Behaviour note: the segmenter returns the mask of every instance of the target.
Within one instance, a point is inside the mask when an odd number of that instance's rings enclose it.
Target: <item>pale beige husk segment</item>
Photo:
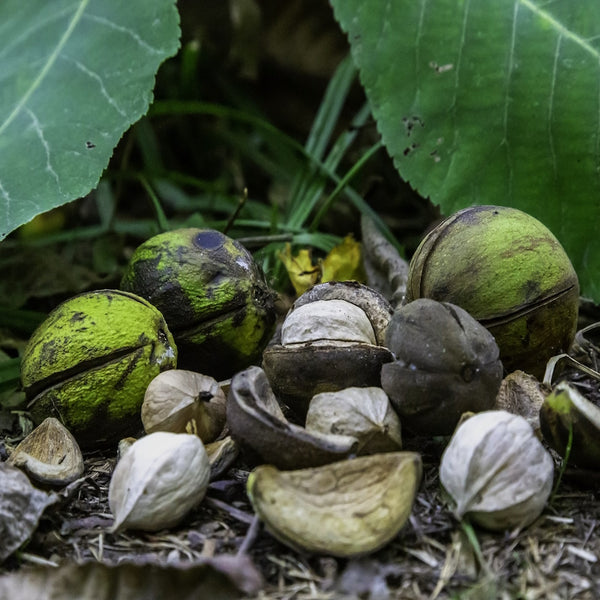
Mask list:
[[[258,466],[251,474],[248,481],[249,496],[256,512],[276,538],[294,548],[344,557],[366,554],[382,547],[397,535],[408,519],[421,478],[421,456],[411,452],[397,452],[374,455],[336,462],[322,467],[281,472],[271,465]]]
[[[48,417],[19,443],[6,462],[20,468],[29,475],[29,477],[40,483],[50,485],[65,485],[76,480],[84,474],[84,465],[82,453],[75,439],[62,423],[53,417]]]

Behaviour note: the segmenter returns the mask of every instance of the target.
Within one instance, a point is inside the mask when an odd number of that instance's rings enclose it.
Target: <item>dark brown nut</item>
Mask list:
[[[395,361],[383,365],[381,375],[382,386],[399,415],[403,426],[421,435],[448,435],[452,433],[462,413],[469,411],[478,412],[492,408],[502,377],[502,364],[499,358],[499,351],[492,335],[465,311],[457,306],[428,299],[419,299],[397,310],[391,320],[387,335],[387,345],[396,357]]]
[[[232,378],[227,400],[227,422],[233,439],[246,449],[252,450],[259,458],[259,462],[265,462],[276,466],[281,469],[295,469],[319,466],[343,459],[354,453],[358,445],[358,440],[354,437],[343,435],[323,434],[318,432],[309,432],[302,427],[288,422],[281,409],[263,370],[258,367],[249,367]]]

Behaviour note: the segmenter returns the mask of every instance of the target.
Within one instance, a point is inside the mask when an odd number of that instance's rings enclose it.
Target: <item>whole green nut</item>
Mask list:
[[[83,449],[92,449],[117,443],[122,437],[135,434],[141,427],[140,412],[146,388],[152,379],[161,372],[176,367],[177,351],[173,338],[161,313],[146,300],[127,292],[105,289],[78,295],[57,306],[33,333],[24,351],[21,366],[21,379],[33,420],[38,424],[48,417],[58,418],[73,435]]]
[[[381,371],[381,385],[399,416],[403,427],[420,435],[448,435],[452,433],[463,413],[487,410],[492,408],[502,380],[503,367],[499,357],[499,349],[492,335],[466,311],[455,305],[422,298],[396,309],[387,328],[385,344],[394,354],[394,360],[383,365]]]
[[[238,242],[215,230],[209,229],[186,228],[163,233],[150,238],[136,249],[122,278],[121,287],[145,298],[162,312],[175,339],[179,352],[179,368],[199,372],[217,379],[225,379],[250,365],[260,363],[262,352],[272,335],[275,325],[274,293],[267,284],[262,271],[249,252]]]
[[[412,258],[408,276],[406,302],[423,297],[455,304],[466,310],[493,334],[499,346],[501,359],[508,372],[519,369],[541,378],[548,358],[569,350],[576,331],[579,302],[579,286],[576,273],[566,253],[554,235],[537,219],[517,209],[498,206],[475,206],[460,211],[444,220],[424,238]]]

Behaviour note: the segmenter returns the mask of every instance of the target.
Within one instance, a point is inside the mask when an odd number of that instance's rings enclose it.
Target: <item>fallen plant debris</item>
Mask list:
[[[113,59],[104,68],[89,26],[112,22],[117,35],[140,24],[114,0],[103,3],[103,19],[95,19],[98,6],[81,5],[53,53],[50,35],[29,37],[30,31],[47,31],[47,9],[24,13],[10,0],[5,9],[10,52],[4,54],[6,131],[16,147],[33,136],[38,152],[11,152],[0,190],[6,214],[0,240],[22,223],[15,197],[37,218],[2,243],[13,256],[1,262],[4,306],[0,307],[0,422],[0,598],[244,598],[248,600],[382,600],[398,598],[598,598],[598,465],[581,458],[578,446],[593,446],[600,416],[585,437],[571,423],[591,412],[576,394],[599,400],[598,384],[572,371],[564,376],[576,399],[554,401],[555,421],[540,423],[538,406],[549,392],[548,385],[508,379],[517,365],[541,378],[547,357],[581,360],[597,371],[600,346],[592,335],[573,340],[581,291],[599,301],[592,186],[571,197],[561,192],[593,176],[589,127],[573,127],[595,94],[589,86],[558,86],[561,110],[533,120],[540,88],[529,84],[527,55],[511,62],[499,96],[480,82],[507,69],[480,57],[504,60],[506,44],[553,58],[557,41],[567,40],[552,73],[577,85],[598,67],[591,56],[573,62],[573,43],[600,24],[589,0],[582,9],[558,11],[551,2],[513,14],[513,30],[500,35],[484,1],[467,3],[464,12],[422,1],[418,36],[381,36],[381,22],[397,33],[415,26],[419,3],[374,2],[368,10],[347,2],[293,2],[276,14],[261,0],[208,4],[181,3],[181,53],[156,80],[156,104],[122,141],[95,191],[76,189],[62,167],[87,165],[83,155],[107,162],[110,148],[141,112],[125,105],[115,72]],[[43,370],[25,340],[56,305],[74,293],[99,293],[111,302],[126,289],[158,307],[169,327],[143,317],[112,318],[104,340],[101,311],[75,312],[43,342]],[[440,324],[398,337],[409,351],[390,345],[383,325],[410,300],[453,302],[496,336],[501,353],[474,349],[460,337],[469,328],[455,313],[457,343]],[[497,421],[474,432],[477,415],[467,419],[465,411],[490,409],[498,384],[506,387],[505,403],[528,419],[503,436]],[[381,400],[335,401],[322,386],[365,385],[381,385],[381,365],[395,373],[393,390],[376,387]],[[80,120],[64,109],[63,96],[86,110],[103,106],[123,118],[112,144],[97,135],[103,110]],[[39,422],[48,413],[67,425],[85,451],[70,455],[64,434],[56,448]],[[173,0],[156,0],[170,9],[152,22],[172,25],[154,59],[174,54],[178,20]],[[541,471],[544,485],[523,520],[517,491],[529,491]],[[214,377],[209,386],[175,384],[184,367]],[[430,59],[442,42],[468,59],[461,64]],[[38,75],[23,58],[38,50],[39,56],[78,58],[46,62]],[[146,387],[156,364],[164,365],[168,391]],[[535,213],[563,237],[566,251],[531,220]],[[386,303],[367,311],[363,282],[381,294]],[[69,146],[74,123],[91,125],[92,136]],[[446,472],[442,463],[461,431],[469,431]],[[518,517],[489,530],[489,515],[504,516],[517,505]],[[339,299],[329,282],[356,278]],[[92,74],[91,99],[72,83]],[[53,113],[69,117],[65,127],[48,127]],[[39,249],[29,270],[23,259],[32,243]],[[456,87],[449,121],[444,89]],[[161,41],[136,34],[145,51]],[[472,205],[497,199],[516,208]],[[260,370],[274,363],[282,366],[272,378]],[[491,97],[498,99],[505,119],[495,117]],[[519,135],[524,122],[533,124],[533,135]],[[292,306],[280,329],[272,339],[276,324]],[[406,408],[407,386],[417,390]],[[64,77],[75,64],[80,78]],[[490,370],[485,386],[472,385]],[[76,362],[63,362],[75,347]]]
[[[84,475],[59,492],[54,491],[22,522],[29,524],[25,530],[17,532],[0,568],[0,598],[14,596],[15,588],[40,598],[85,598],[89,590],[95,590],[94,598],[105,598],[113,590],[117,598],[159,598],[175,586],[183,597],[240,598],[256,600],[322,600],[429,599],[463,597],[506,598],[595,598],[600,592],[600,543],[596,531],[600,516],[597,498],[599,474],[576,468],[532,434],[532,439],[546,447],[555,479],[550,499],[539,516],[526,528],[506,526],[499,532],[487,532],[466,517],[459,521],[439,478],[440,463],[450,436],[417,436],[408,432],[402,435],[403,452],[418,453],[423,472],[408,519],[391,534],[382,548],[378,544],[348,552],[331,552],[319,545],[288,543],[303,526],[286,522],[280,543],[257,517],[248,493],[256,465],[252,453],[234,450],[223,468],[213,469],[205,497],[190,503],[190,510],[177,522],[165,521],[149,531],[115,528],[115,513],[109,505],[110,485],[119,459],[117,449],[87,450],[84,454]],[[229,407],[248,405],[257,415],[258,399],[278,406],[275,394],[266,394],[268,381],[259,367],[250,367],[227,382]],[[597,380],[572,368],[556,375],[583,390],[590,399],[598,402],[600,386]],[[259,440],[268,441],[266,424],[276,431],[303,428],[266,411],[258,421],[264,424]],[[228,424],[222,434],[240,435],[245,429],[228,416]],[[339,496],[340,507],[354,517],[352,503]],[[6,511],[5,529],[15,522],[13,510]],[[253,387],[242,383],[249,373],[258,375]],[[27,484],[31,497],[44,493]],[[278,451],[282,457],[290,444],[282,442]],[[122,445],[121,460],[132,452]],[[4,440],[10,451],[16,439]],[[359,460],[351,453],[345,464]],[[148,578],[141,581],[142,569],[148,570]],[[65,587],[69,580],[77,580],[77,586]]]
[[[408,599],[452,598],[470,592],[484,598],[595,598],[600,592],[600,537],[596,531],[600,522],[600,506],[595,489],[584,488],[567,469],[563,482],[540,517],[526,530],[491,533],[458,524],[440,488],[438,476],[439,461],[444,444],[439,440],[408,439],[406,446],[418,447],[423,457],[423,479],[408,523],[396,538],[377,553],[349,560],[293,551],[276,541],[262,526],[257,526],[244,488],[249,471],[238,464],[218,480],[211,483],[203,503],[177,528],[152,533],[136,532],[109,532],[114,520],[108,506],[108,489],[115,456],[94,454],[85,457],[85,475],[71,495],[45,510],[30,541],[1,565],[0,598],[6,598],[15,585],[27,585],[32,597],[37,586],[50,586],[69,599],[60,583],[68,574],[95,579],[92,563],[102,572],[110,573],[119,582],[136,580],[136,566],[151,563],[155,566],[149,578],[156,578],[156,590],[164,590],[167,585],[182,585],[182,594],[202,591],[200,580],[197,588],[189,587],[188,577],[219,561],[226,562],[227,596],[209,596],[263,600],[322,600],[371,598]],[[70,597],[86,598],[78,587]],[[116,565],[127,565],[122,571],[115,571]],[[151,587],[138,587],[141,594]]]

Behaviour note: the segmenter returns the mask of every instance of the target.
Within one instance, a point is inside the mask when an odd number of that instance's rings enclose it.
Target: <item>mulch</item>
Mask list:
[[[397,599],[472,598],[583,599],[600,597],[600,535],[598,531],[600,509],[594,480],[567,469],[557,491],[538,520],[523,531],[509,531],[500,534],[462,525],[454,517],[439,485],[438,468],[443,440],[408,440],[407,449],[421,451],[424,463],[423,480],[409,521],[395,540],[376,553],[356,559],[340,559],[297,552],[279,543],[255,520],[245,490],[248,469],[237,463],[221,480],[212,482],[206,498],[179,528],[155,533],[131,532],[111,533],[112,516],[108,504],[108,487],[116,456],[92,455],[87,457],[85,475],[73,488],[68,498],[45,513],[34,536],[25,548],[2,564],[2,573],[14,572],[28,565],[60,565],[70,561],[115,564],[125,561],[142,562],[149,559],[164,564],[180,564],[226,554],[247,553],[264,578],[261,590],[248,597],[258,600]],[[554,454],[557,474],[560,470],[560,459]]]

